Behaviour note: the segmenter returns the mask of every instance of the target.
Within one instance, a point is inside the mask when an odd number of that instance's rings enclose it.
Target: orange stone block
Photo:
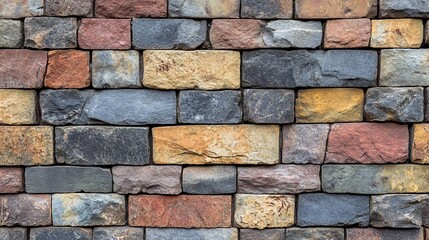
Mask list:
[[[264,47],[262,36],[263,26],[264,28],[264,22],[259,20],[243,19],[224,19],[216,20],[215,18],[212,22],[210,33],[210,40],[214,49],[247,49],[260,48]]]
[[[341,18],[360,18],[367,17],[369,18],[377,16],[377,0],[347,0],[349,1],[341,0],[295,0],[295,14],[297,18],[304,19],[318,19]]]

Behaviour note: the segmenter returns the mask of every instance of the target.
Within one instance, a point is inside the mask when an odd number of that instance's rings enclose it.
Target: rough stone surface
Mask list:
[[[80,193],[79,193],[74,193],[70,194],[56,194],[52,195],[52,208],[53,226],[96,226],[119,225],[125,225],[126,219],[125,196],[121,195],[113,194]]]
[[[236,192],[237,178],[236,166],[208,166],[206,167],[187,167],[183,169],[183,192],[191,194],[232,194]]]
[[[322,164],[324,160],[325,153],[328,134],[330,127],[326,124],[294,124],[292,125],[287,125],[283,126],[283,145],[282,152],[283,150],[282,159],[282,163],[307,164]]]
[[[342,0],[301,0],[296,2],[295,9],[295,17],[303,19],[315,19],[338,18],[355,18],[370,17],[368,18],[376,17],[377,13],[377,0],[346,1]]]
[[[142,19],[134,19],[132,27],[133,31],[133,46],[137,49],[180,49],[189,50],[197,48],[206,41],[207,29],[207,21],[197,21],[190,19],[158,19],[144,18]]]
[[[43,15],[44,4],[44,0],[3,0],[0,6],[0,18],[11,18],[13,19],[18,18],[22,18],[34,16],[39,16]]]
[[[291,0],[241,0],[241,17],[244,18],[270,19],[289,19],[293,17],[293,1]]]
[[[0,227],[0,239],[15,240],[27,240],[27,229],[25,228],[13,227],[15,228],[7,227]]]
[[[283,229],[265,229],[261,230],[255,229],[240,229],[240,240],[253,240],[257,239],[272,240],[284,240],[285,234],[285,230]]]
[[[344,240],[344,229],[340,228],[290,228],[286,229],[286,239],[289,240],[327,240],[325,239],[334,240]]]
[[[184,126],[158,127],[152,129],[153,139],[153,160],[155,164],[275,164],[279,162],[279,127],[272,125],[240,125],[198,126]]]
[[[114,166],[112,170],[113,172],[114,192],[122,194],[135,194],[139,193],[160,194],[166,194],[173,195],[181,193],[182,189],[181,184],[181,178],[182,168],[179,166],[156,166],[151,166],[138,167],[118,166]]]
[[[26,168],[25,175],[25,188],[27,193],[52,193],[75,192],[112,192],[112,175],[110,170],[101,168],[91,167],[58,166],[53,166],[51,167],[34,167]]]
[[[207,239],[207,240],[211,239],[222,240],[238,240],[238,232],[236,228],[225,228],[203,229],[189,229],[167,228],[146,228],[146,240],[159,240],[163,239],[176,240],[203,240]]]
[[[271,228],[285,228],[294,225],[295,209],[295,197],[292,195],[253,195],[237,194],[235,197],[235,213],[234,217],[236,226],[242,228],[254,228],[258,229]]]
[[[31,18],[26,18],[24,22],[25,37],[24,46],[30,48],[35,48],[42,49],[47,48],[56,49],[73,48],[77,47],[77,20],[74,18],[44,17],[33,17]]]
[[[214,49],[246,49],[261,48],[265,46],[263,41],[262,34],[264,27],[265,23],[263,21],[250,19],[222,19],[216,20],[215,18],[212,22],[210,30],[210,41]]]
[[[342,124],[340,123],[332,125],[328,140],[328,145],[325,159],[325,163],[362,163],[366,164],[377,163],[398,163],[405,162],[408,157],[408,129],[406,125],[402,125],[391,123],[364,123]]]
[[[240,9],[240,0],[170,0],[168,10],[169,8],[169,16],[172,17],[197,18],[238,18]]]
[[[238,167],[238,193],[252,193],[275,194],[295,194],[303,192],[314,192],[320,190],[320,178],[319,174],[320,170],[320,166],[316,165],[285,165],[284,164],[266,167]]]
[[[93,238],[94,240],[98,239],[103,240],[122,240],[120,239],[129,240],[140,240],[144,239],[144,230],[143,228],[123,227],[95,227],[93,231]]]
[[[320,193],[312,193],[310,194],[303,194],[299,195],[298,208],[297,225],[302,227],[303,226],[354,226],[356,225],[362,227],[368,226],[369,222],[370,201],[369,196],[357,195],[330,194]]]
[[[311,21],[282,20],[281,20],[269,22],[265,27],[263,35],[263,40],[266,47],[271,48],[315,48],[321,45],[323,32],[323,28],[321,22]]]
[[[44,227],[42,228],[31,228],[30,231],[30,239],[33,240],[52,240],[56,239],[71,240],[73,239],[78,240],[92,240],[92,230],[88,228],[82,228],[60,227]]]
[[[20,90],[4,89],[0,89],[0,124],[15,125],[36,124],[38,121],[37,112],[36,114],[37,104],[37,92],[30,90]]]
[[[149,163],[150,149],[148,136],[149,132],[149,128],[125,127],[116,127],[102,126],[98,127],[82,126],[76,127],[57,127],[55,130],[55,137],[56,159],[58,163],[63,163],[73,165],[115,165],[119,164],[124,165],[146,165]]]
[[[423,21],[420,19],[384,19],[382,20],[372,20],[371,47],[374,48],[418,48],[422,45],[423,37]]]
[[[130,0],[126,1],[106,0],[97,0],[95,7],[96,17],[109,18],[126,18],[149,17],[167,17],[167,0]]]
[[[92,86],[95,88],[132,88],[141,87],[139,53],[140,52],[132,50],[130,51],[92,51]]]
[[[131,49],[131,19],[99,19],[83,18],[78,32],[79,42],[79,46],[84,49]]]
[[[253,123],[294,123],[294,115],[295,95],[293,90],[277,89],[245,89],[243,93],[243,116],[244,120]]]
[[[401,18],[405,17],[422,18],[429,18],[429,6],[426,1],[402,0],[380,0],[380,16],[384,18]]]
[[[367,239],[376,240],[423,240],[423,231],[420,229],[387,229],[365,228],[348,228],[346,233],[347,239],[350,240],[369,240]]]
[[[23,170],[22,168],[9,168],[1,167],[0,170],[0,193],[16,193],[24,191],[24,187]],[[1,235],[1,229],[0,231],[0,237]],[[2,239],[1,236],[0,239]]]
[[[206,228],[227,227],[231,227],[231,196],[227,195],[222,196],[214,195],[209,196],[197,195],[180,195],[176,196],[146,195],[130,195],[128,203],[129,223],[130,226],[161,227],[190,228]]]
[[[331,89],[327,88],[325,89],[307,89],[298,91],[298,97],[296,100],[295,117],[297,123],[318,123],[341,122],[351,122],[362,121],[363,115],[364,93],[362,89],[338,88]]]
[[[93,0],[45,0],[45,15],[50,16],[72,16],[91,17],[93,14]]]
[[[364,48],[369,47],[369,45],[371,34],[371,19],[367,18],[361,19],[350,19],[332,20],[328,20],[325,27],[324,42],[324,48],[328,49],[331,48]]]
[[[413,132],[412,136],[413,136],[411,160],[414,163],[425,164],[429,164],[429,124],[415,124],[413,127]]]
[[[144,72],[143,85],[148,88],[165,89],[198,89],[207,90],[230,89],[236,89],[240,88],[240,53],[235,51],[206,51],[202,50],[198,51],[157,51],[149,50],[143,52]],[[204,63],[210,62],[209,66]]]
[[[429,23],[428,23],[429,21],[427,21],[425,25],[425,31],[424,44],[429,45]]]
[[[243,53],[242,69],[243,73],[243,87],[262,88],[284,88],[307,87],[367,87],[376,85],[378,56],[376,51],[364,50],[338,50],[322,51],[318,50],[314,51],[296,50],[292,51],[278,50],[257,50]]]
[[[198,124],[202,123],[207,124],[218,124],[241,123],[242,119],[241,100],[241,92],[228,90],[222,91],[204,91],[195,90],[191,91],[181,91],[179,94],[179,98],[178,121],[181,123],[189,123]]]
[[[0,19],[0,48],[19,48],[22,46],[23,38],[23,26],[22,22],[18,20],[14,20]]]
[[[51,195],[19,194],[13,195],[0,195],[1,210],[0,217],[0,226],[13,226],[17,225],[22,226],[46,226],[52,224],[51,213]]]

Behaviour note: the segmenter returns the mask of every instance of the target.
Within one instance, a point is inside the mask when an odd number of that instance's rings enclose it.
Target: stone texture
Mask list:
[[[143,52],[144,72],[143,85],[148,88],[165,89],[197,89],[208,90],[231,89],[236,89],[240,88],[240,53],[235,51],[206,51],[202,50],[196,51],[157,51],[149,50]],[[205,64],[210,61],[209,65]]]
[[[289,227],[294,224],[295,206],[295,197],[292,195],[253,195],[237,194],[235,197],[235,213],[234,217],[236,226],[240,228],[254,228],[258,229],[271,228],[280,228]]]
[[[24,49],[7,49],[3,50],[0,50],[0,88],[41,88],[43,85],[43,80],[45,72],[47,61],[47,52],[43,51],[36,51]]]
[[[241,100],[241,92],[228,90],[222,91],[203,91],[194,90],[190,91],[180,91],[179,96],[178,121],[181,123],[206,124],[218,124],[241,123],[242,119]]]
[[[240,240],[253,240],[257,239],[272,240],[284,240],[285,234],[285,230],[283,229],[265,229],[261,230],[257,229],[240,229]]]
[[[238,18],[240,9],[240,0],[170,0],[168,8],[170,17],[198,18]]]
[[[314,226],[356,226],[363,227],[368,226],[369,222],[370,207],[369,202],[369,196],[357,195],[330,194],[320,193],[312,193],[310,194],[303,194],[299,195],[298,208],[297,225],[301,227]]]
[[[320,166],[316,165],[285,165],[284,164],[266,167],[238,167],[238,193],[251,193],[274,194],[295,194],[305,192],[311,192],[320,191],[321,187],[319,172],[320,172]]]
[[[236,228],[225,228],[203,229],[189,229],[167,228],[146,228],[146,240],[159,240],[163,239],[176,240],[203,240],[207,239],[207,240],[211,239],[222,240],[238,240],[238,232]]]
[[[84,49],[131,49],[131,19],[99,19],[83,18],[78,33],[79,42],[79,46]]]
[[[0,170],[0,193],[14,193],[23,192],[24,190],[23,168],[9,168],[1,167]],[[0,235],[1,236],[1,232]]]
[[[328,140],[328,145],[325,159],[325,163],[362,163],[366,164],[377,163],[381,164],[386,163],[398,163],[405,162],[408,157],[408,129],[406,125],[400,125],[392,123],[364,123],[342,124],[340,123],[332,125]]]
[[[323,191],[333,193],[375,194],[402,193],[425,193],[429,191],[429,187],[427,183],[429,179],[429,166],[422,165],[402,164],[393,164],[389,165],[326,165],[322,166],[322,187]]]
[[[52,195],[52,208],[53,226],[96,226],[119,225],[125,225],[126,220],[125,214],[126,216],[125,196],[121,195],[113,194],[80,193],[79,193],[73,193],[69,194],[56,194]]]
[[[245,19],[214,19],[212,23],[210,30],[210,41],[214,49],[248,49],[261,48],[265,46],[264,41],[262,37],[262,33],[264,28],[265,23],[259,20]]]
[[[293,17],[293,1],[291,0],[241,0],[241,17],[244,18],[270,19],[289,19]]]
[[[0,48],[19,48],[22,46],[23,38],[23,26],[22,22],[18,20],[14,20],[0,19]]]
[[[130,226],[161,227],[190,228],[206,228],[227,227],[231,227],[231,196],[226,195],[222,196],[213,195],[209,196],[197,195],[180,195],[176,196],[146,195],[130,195],[128,203],[129,223]]]
[[[429,45],[429,23],[428,23],[429,21],[427,21],[425,25],[425,31],[424,29],[425,34],[424,39],[424,44]]]
[[[122,194],[135,194],[139,193],[160,194],[166,194],[175,195],[181,193],[182,189],[181,182],[182,167],[178,166],[153,166],[136,167],[120,166],[114,166],[112,170],[113,172],[113,177],[114,187],[113,191]]]
[[[425,164],[429,164],[429,124],[416,124],[413,126],[412,141],[412,148],[411,161],[414,163]]]
[[[402,18],[406,17],[421,18],[429,18],[429,6],[426,1],[402,0],[380,0],[380,16],[384,18]]]
[[[376,85],[378,56],[376,51],[364,50],[338,50],[322,51],[318,50],[314,51],[296,50],[291,51],[279,50],[257,50],[243,53],[242,69],[243,73],[243,87],[262,88],[284,88],[307,87],[367,87]]]
[[[18,126],[12,127],[0,126],[0,165],[7,166],[12,166],[23,165],[27,166],[34,165],[49,165],[54,163],[53,150],[53,128],[49,126]]]
[[[90,56],[89,52],[74,50],[56,50],[54,51],[49,51],[48,58],[48,63],[46,75],[44,81],[44,86],[50,88],[85,88],[89,86],[91,81],[90,78]]]
[[[39,121],[36,112],[37,108],[37,94],[35,91],[27,90],[0,89],[0,124],[14,125],[35,124]]]
[[[95,7],[96,17],[109,18],[126,18],[149,17],[167,17],[167,0],[130,0],[126,1],[108,0],[97,0]]]
[[[284,125],[282,129],[283,133],[282,138],[283,136],[282,161],[283,163],[306,164],[322,164],[324,160],[327,140],[330,127],[326,124],[295,124],[291,125]]]
[[[44,227],[42,228],[31,228],[30,231],[30,239],[33,240],[50,240],[59,239],[70,240],[74,239],[79,240],[92,240],[92,230],[88,228],[82,228],[60,227]]]
[[[53,166],[51,167],[27,167],[25,173],[25,188],[27,193],[52,193],[75,192],[112,192],[112,175],[109,169],[98,168],[94,167],[54,166]]]
[[[377,16],[377,1],[375,0],[349,1],[337,0],[300,0],[296,2],[295,9],[295,17],[303,19],[316,19],[339,18],[359,18],[366,17],[371,18]]]
[[[153,141],[153,160],[155,164],[261,164],[275,164],[279,162],[279,127],[272,125],[240,125],[198,126],[185,126],[157,127],[152,129]]]
[[[130,51],[92,51],[92,86],[95,88],[134,88],[141,87],[139,53],[140,52],[132,50]]]
[[[310,21],[282,20],[278,20],[269,22],[265,27],[263,35],[263,40],[266,47],[271,48],[316,48],[321,45],[323,34],[322,22]]]
[[[74,165],[145,165],[149,164],[150,148],[148,136],[149,132],[149,128],[125,127],[118,127],[102,126],[98,127],[82,126],[75,127],[57,127],[55,130],[55,137],[56,159],[58,163]]]
[[[332,20],[328,20],[325,26],[324,43],[324,49],[337,48],[365,48],[369,46],[370,39],[371,35],[371,19],[367,18],[361,19],[350,19]]]
[[[372,20],[371,47],[374,48],[418,48],[422,45],[423,37],[423,21],[420,19],[384,19],[382,20]]]
[[[331,89],[327,88],[325,89],[313,89],[299,90],[296,102],[295,112],[296,122],[301,123],[318,123],[341,122],[351,122],[362,121],[363,115],[364,93],[362,89],[357,89],[337,88]]]
[[[93,231],[93,238],[94,240],[98,239],[103,240],[122,240],[120,239],[129,240],[140,240],[144,239],[144,230],[143,228],[123,227],[95,227]]]
[[[344,240],[344,229],[340,228],[288,228],[290,229],[286,229],[286,239],[291,240],[327,240],[325,239],[334,240]]]
[[[236,166],[205,166],[203,167],[187,167],[183,169],[183,192],[191,194],[232,194],[236,192],[237,178]]]
[[[243,93],[243,116],[244,120],[253,123],[294,123],[294,115],[295,95],[293,90],[277,89],[245,89]]]
[[[4,0],[0,6],[0,18],[11,18],[15,19],[18,18],[22,18],[34,16],[39,16],[43,15],[44,4],[44,0]]]
[[[0,239],[15,240],[27,240],[27,229],[25,228],[13,227],[15,228],[7,227],[0,228]]]
[[[423,240],[423,231],[420,229],[387,229],[365,228],[348,228],[346,235],[348,240],[365,240],[369,239],[374,240]]]
[[[30,48],[35,48],[42,49],[47,48],[56,49],[73,48],[77,47],[77,20],[74,18],[44,17],[33,17],[31,18],[26,18],[24,22],[25,37],[24,46]]]
[[[137,49],[180,49],[189,50],[194,49],[203,44],[206,39],[207,31],[207,21],[197,21],[190,19],[158,19],[144,18],[142,19],[134,19],[132,27],[133,33],[133,46]]]
[[[52,224],[51,213],[51,195],[19,194],[15,194],[13,195],[0,195],[1,210],[0,217],[0,226],[13,226],[17,225],[22,226],[46,226]]]
[[[93,0],[45,0],[45,15],[50,16],[74,16],[91,17],[93,14]]]

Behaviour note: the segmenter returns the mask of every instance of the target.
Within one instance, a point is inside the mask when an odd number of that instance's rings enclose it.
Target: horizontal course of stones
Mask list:
[[[0,240],[144,240],[388,240],[429,240],[429,0],[125,0],[1,0],[0,5]]]

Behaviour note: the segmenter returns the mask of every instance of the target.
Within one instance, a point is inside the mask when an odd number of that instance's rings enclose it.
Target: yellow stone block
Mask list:
[[[29,90],[0,89],[0,124],[16,125],[23,124],[33,124],[37,123],[36,104],[37,99],[37,95],[35,91]]]
[[[412,148],[411,161],[415,163],[425,164],[429,164],[429,124],[415,124],[413,128],[413,139]]]
[[[424,28],[422,19],[384,19],[382,20],[372,20],[372,25],[371,42],[370,46],[373,48],[418,48],[422,45],[423,39],[423,30]]]

